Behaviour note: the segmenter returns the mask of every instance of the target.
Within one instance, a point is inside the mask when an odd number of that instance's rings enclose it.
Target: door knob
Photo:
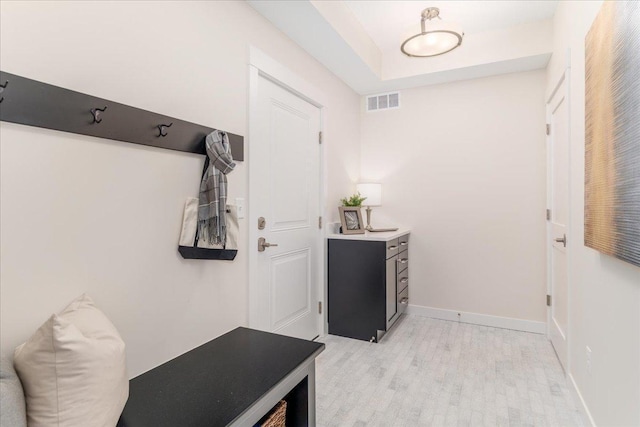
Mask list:
[[[566,238],[566,234],[564,234],[562,238],[555,238],[555,242],[562,243],[563,243],[563,247],[566,247],[567,240]]]
[[[261,236],[258,240],[258,251],[260,252],[264,252],[265,248],[270,247],[274,247],[279,245],[266,242],[266,239],[262,237]]]

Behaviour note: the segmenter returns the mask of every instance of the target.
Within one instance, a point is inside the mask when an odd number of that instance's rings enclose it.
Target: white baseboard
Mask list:
[[[547,324],[543,322],[503,317],[481,314],[465,312],[414,305],[409,304],[407,308],[406,314],[460,322],[521,331],[542,334],[546,334],[547,330]]]
[[[582,396],[572,375],[570,373],[568,377],[570,381],[570,389],[574,400],[581,414],[583,423],[592,427],[596,427],[596,423],[595,423],[585,402]]]

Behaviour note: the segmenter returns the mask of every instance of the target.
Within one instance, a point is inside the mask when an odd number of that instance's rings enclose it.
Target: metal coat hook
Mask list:
[[[173,123],[171,123],[168,125],[162,124],[157,126],[159,130],[159,137],[163,137],[167,136],[167,133],[165,129],[171,127]]]
[[[99,117],[101,112],[104,112],[107,108],[107,106],[105,106],[105,107],[101,109],[99,108],[94,108],[90,110],[90,111],[93,116],[93,123],[101,123],[102,119],[102,118]]]
[[[8,85],[8,81],[5,81],[4,85],[0,84],[0,93],[2,93],[7,86]],[[3,97],[1,98],[0,99],[0,104],[4,99],[4,97]]]

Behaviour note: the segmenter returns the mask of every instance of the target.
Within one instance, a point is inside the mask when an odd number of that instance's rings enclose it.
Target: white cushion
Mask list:
[[[125,345],[116,329],[106,316],[97,308],[88,296],[82,294],[58,315],[52,315],[27,342],[18,347],[15,352],[14,365],[24,387],[26,398],[28,423],[30,427],[50,426],[67,427],[112,427],[116,425],[128,397],[129,386],[125,358]]]

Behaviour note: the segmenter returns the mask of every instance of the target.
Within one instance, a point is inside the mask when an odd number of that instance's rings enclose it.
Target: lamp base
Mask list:
[[[392,228],[376,229],[370,228],[366,230],[370,232],[389,232],[396,231],[399,229],[397,228]]]
[[[372,207],[368,206],[367,205],[366,210],[367,224],[365,228],[365,230],[370,231],[372,230],[372,228],[370,224],[371,214],[372,209],[370,208]]]
[[[372,210],[370,206],[367,206],[366,208],[367,224],[365,228],[366,231],[373,232],[386,232],[397,231],[398,229],[399,228],[394,228],[374,229],[370,224],[371,212]]]

